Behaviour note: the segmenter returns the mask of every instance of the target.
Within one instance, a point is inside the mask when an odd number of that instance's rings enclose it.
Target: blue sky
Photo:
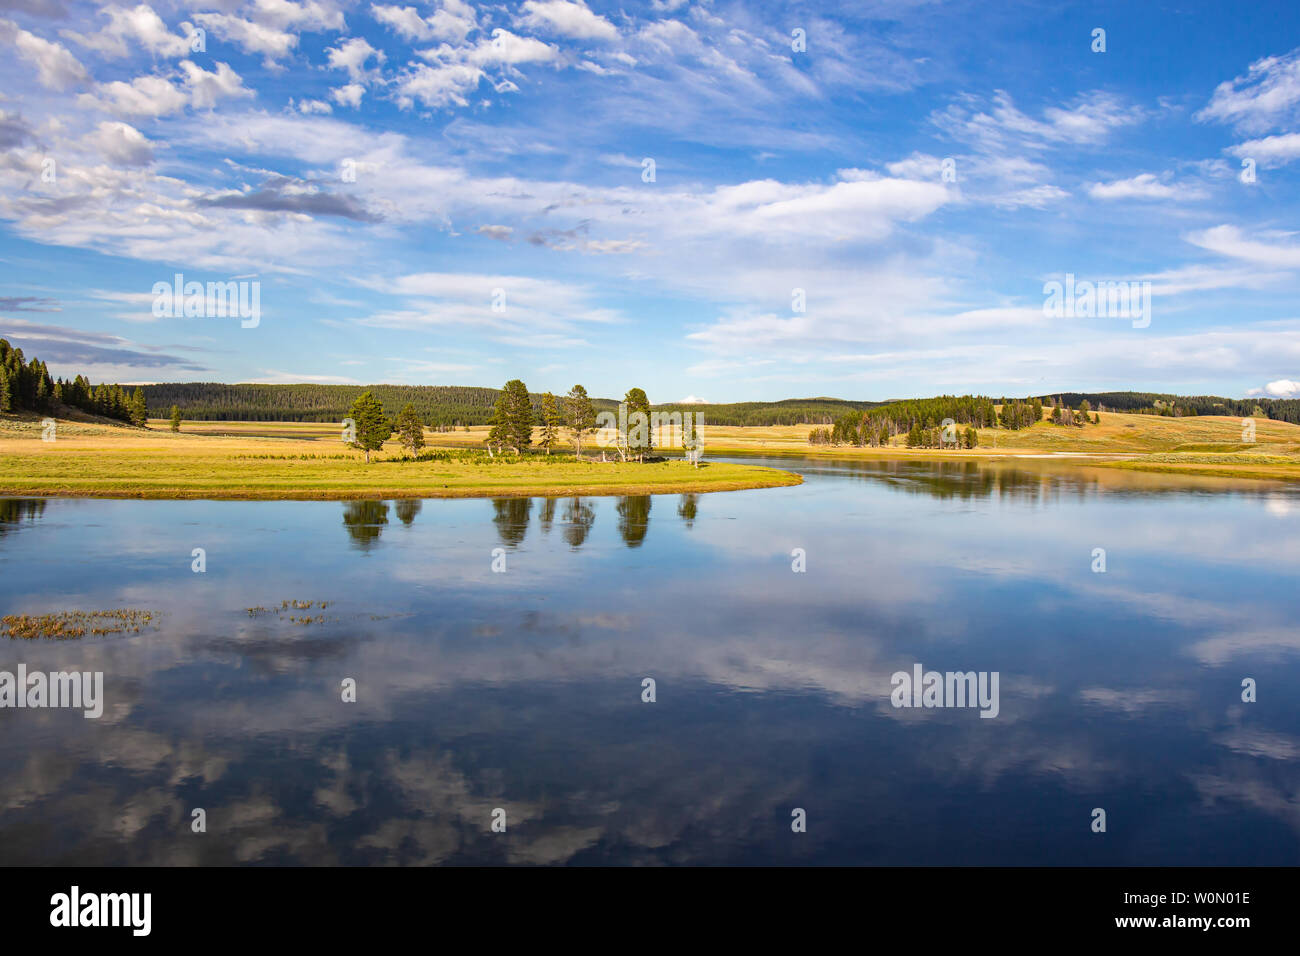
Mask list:
[[[128,382],[189,380],[492,385],[521,376],[533,390],[566,391],[575,381],[606,397],[641,385],[653,399],[758,400],[820,395],[872,399],[973,391],[997,395],[1120,389],[1292,397],[1300,388],[1300,4],[883,2],[765,4],[655,0],[645,3],[271,0],[94,5],[67,0],[0,0],[0,334],[48,362],[53,373]],[[152,287],[179,272],[189,281],[259,281],[262,320],[154,317]],[[1115,317],[1046,317],[1043,284],[1071,273],[1082,280],[1151,283],[1150,325]]]

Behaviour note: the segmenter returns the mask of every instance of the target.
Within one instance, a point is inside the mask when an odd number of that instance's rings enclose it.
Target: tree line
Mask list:
[[[28,362],[21,350],[0,337],[0,412],[21,411],[49,414],[57,413],[64,405],[77,408],[88,413],[142,426],[147,418],[147,402],[144,391],[138,385],[132,393],[117,384],[92,385],[82,374],[71,380],[52,379],[44,362],[34,357]]]
[[[427,427],[448,428],[490,424],[502,390],[482,387],[377,385],[361,386],[306,384],[272,385],[207,383],[169,383],[144,386],[151,415],[161,418],[172,405],[180,407],[186,419],[220,421],[276,421],[341,422],[358,395],[367,391],[388,408],[401,408],[410,403]],[[655,411],[672,412],[703,411],[709,424],[743,426],[829,424],[846,411],[867,409],[882,403],[816,398],[706,405],[671,403],[654,406]],[[616,411],[619,400],[589,397],[596,412]],[[543,394],[528,393],[534,415],[542,416]]]
[[[840,416],[829,428],[813,428],[807,441],[814,445],[853,445],[863,447],[889,446],[897,436],[903,435],[906,447],[935,448],[947,447],[974,448],[978,446],[978,428],[994,427],[1015,430],[1028,428],[1044,419],[1045,407],[1050,408],[1047,418],[1054,424],[1064,426],[1081,426],[1100,422],[1089,401],[1082,399],[1075,410],[1061,398],[1011,400],[1004,398],[999,402],[987,396],[962,395],[893,402],[859,412],[850,412]]]
[[[845,444],[868,447],[888,446],[897,435],[906,435],[909,447],[938,447],[942,444],[953,445],[953,441],[943,429],[945,419],[956,425],[968,426],[956,437],[958,444],[974,447],[978,440],[974,429],[993,426],[999,419],[992,399],[982,396],[944,396],[935,398],[893,402],[861,411],[849,411],[836,418],[830,428],[813,429],[808,439],[813,444]]]
[[[1276,399],[1257,397],[1237,399],[1206,395],[1182,396],[1173,394],[1126,391],[1101,393],[1062,393],[1057,396],[1059,401],[1073,407],[1086,400],[1096,410],[1146,414],[1169,417],[1186,417],[1212,415],[1240,418],[1255,417],[1300,424],[1300,399]]]

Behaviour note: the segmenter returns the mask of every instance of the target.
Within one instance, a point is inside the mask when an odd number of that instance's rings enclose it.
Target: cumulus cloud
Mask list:
[[[121,166],[145,166],[153,161],[153,148],[149,140],[132,126],[121,122],[101,122],[94,132],[85,137],[85,142],[111,163]]]
[[[366,88],[358,83],[350,83],[340,87],[330,90],[330,98],[342,106],[348,106],[355,109],[360,106]]]
[[[373,57],[379,63],[383,63],[386,58],[384,53],[375,49],[364,38],[354,37],[327,51],[328,64],[332,69],[345,69],[353,82],[360,82],[368,76],[365,66],[366,62]]]
[[[1263,387],[1262,392],[1270,397],[1284,399],[1300,397],[1300,382],[1286,379],[1282,379],[1269,382]],[[1252,389],[1250,394],[1259,394],[1261,389]]]
[[[527,0],[522,7],[522,15],[515,22],[533,29],[550,32],[565,37],[587,40],[613,40],[618,38],[618,31],[611,22],[590,10],[581,0]]]
[[[11,20],[0,19],[0,43],[12,45],[20,57],[36,67],[38,80],[46,88],[60,92],[90,83],[90,76],[78,59],[60,43],[48,41],[23,29]]]
[[[178,57],[186,55],[190,48],[188,24],[182,23],[183,34],[173,34],[154,10],[145,3],[129,9],[116,5],[110,5],[99,12],[110,21],[97,33],[83,34],[70,30],[61,31],[62,36],[110,58],[122,58],[128,56],[136,46],[156,55]]]
[[[223,98],[252,98],[255,92],[245,87],[240,76],[226,63],[218,62],[214,71],[207,71],[190,60],[182,60],[177,71],[167,75],[149,75],[137,77],[128,82],[118,81],[98,85],[93,93],[81,94],[78,101],[83,106],[102,109],[115,114],[128,117],[157,118],[179,112],[187,107],[211,109]]]
[[[373,4],[370,9],[374,18],[407,40],[427,41],[436,39],[456,43],[463,42],[471,31],[477,28],[477,16],[472,6],[462,0],[444,0],[430,17],[423,17],[413,6],[402,6]]]

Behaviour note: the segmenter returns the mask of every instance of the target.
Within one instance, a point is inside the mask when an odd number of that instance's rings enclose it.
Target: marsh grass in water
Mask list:
[[[105,636],[115,634],[138,634],[143,629],[155,624],[157,612],[134,609],[116,609],[101,611],[65,611],[42,615],[9,615],[0,620],[0,625],[10,639],[34,640],[38,639],[71,640],[82,638],[88,633],[94,636]]]

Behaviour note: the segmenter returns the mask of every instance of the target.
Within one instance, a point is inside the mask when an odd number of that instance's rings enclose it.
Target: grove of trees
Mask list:
[[[146,395],[139,386],[131,393],[119,385],[102,384],[93,386],[84,376],[78,375],[70,381],[52,379],[44,362],[34,357],[27,362],[21,350],[0,337],[0,412],[25,411],[56,414],[62,406],[71,406],[91,414],[115,419],[135,425],[144,425],[147,415]]]

